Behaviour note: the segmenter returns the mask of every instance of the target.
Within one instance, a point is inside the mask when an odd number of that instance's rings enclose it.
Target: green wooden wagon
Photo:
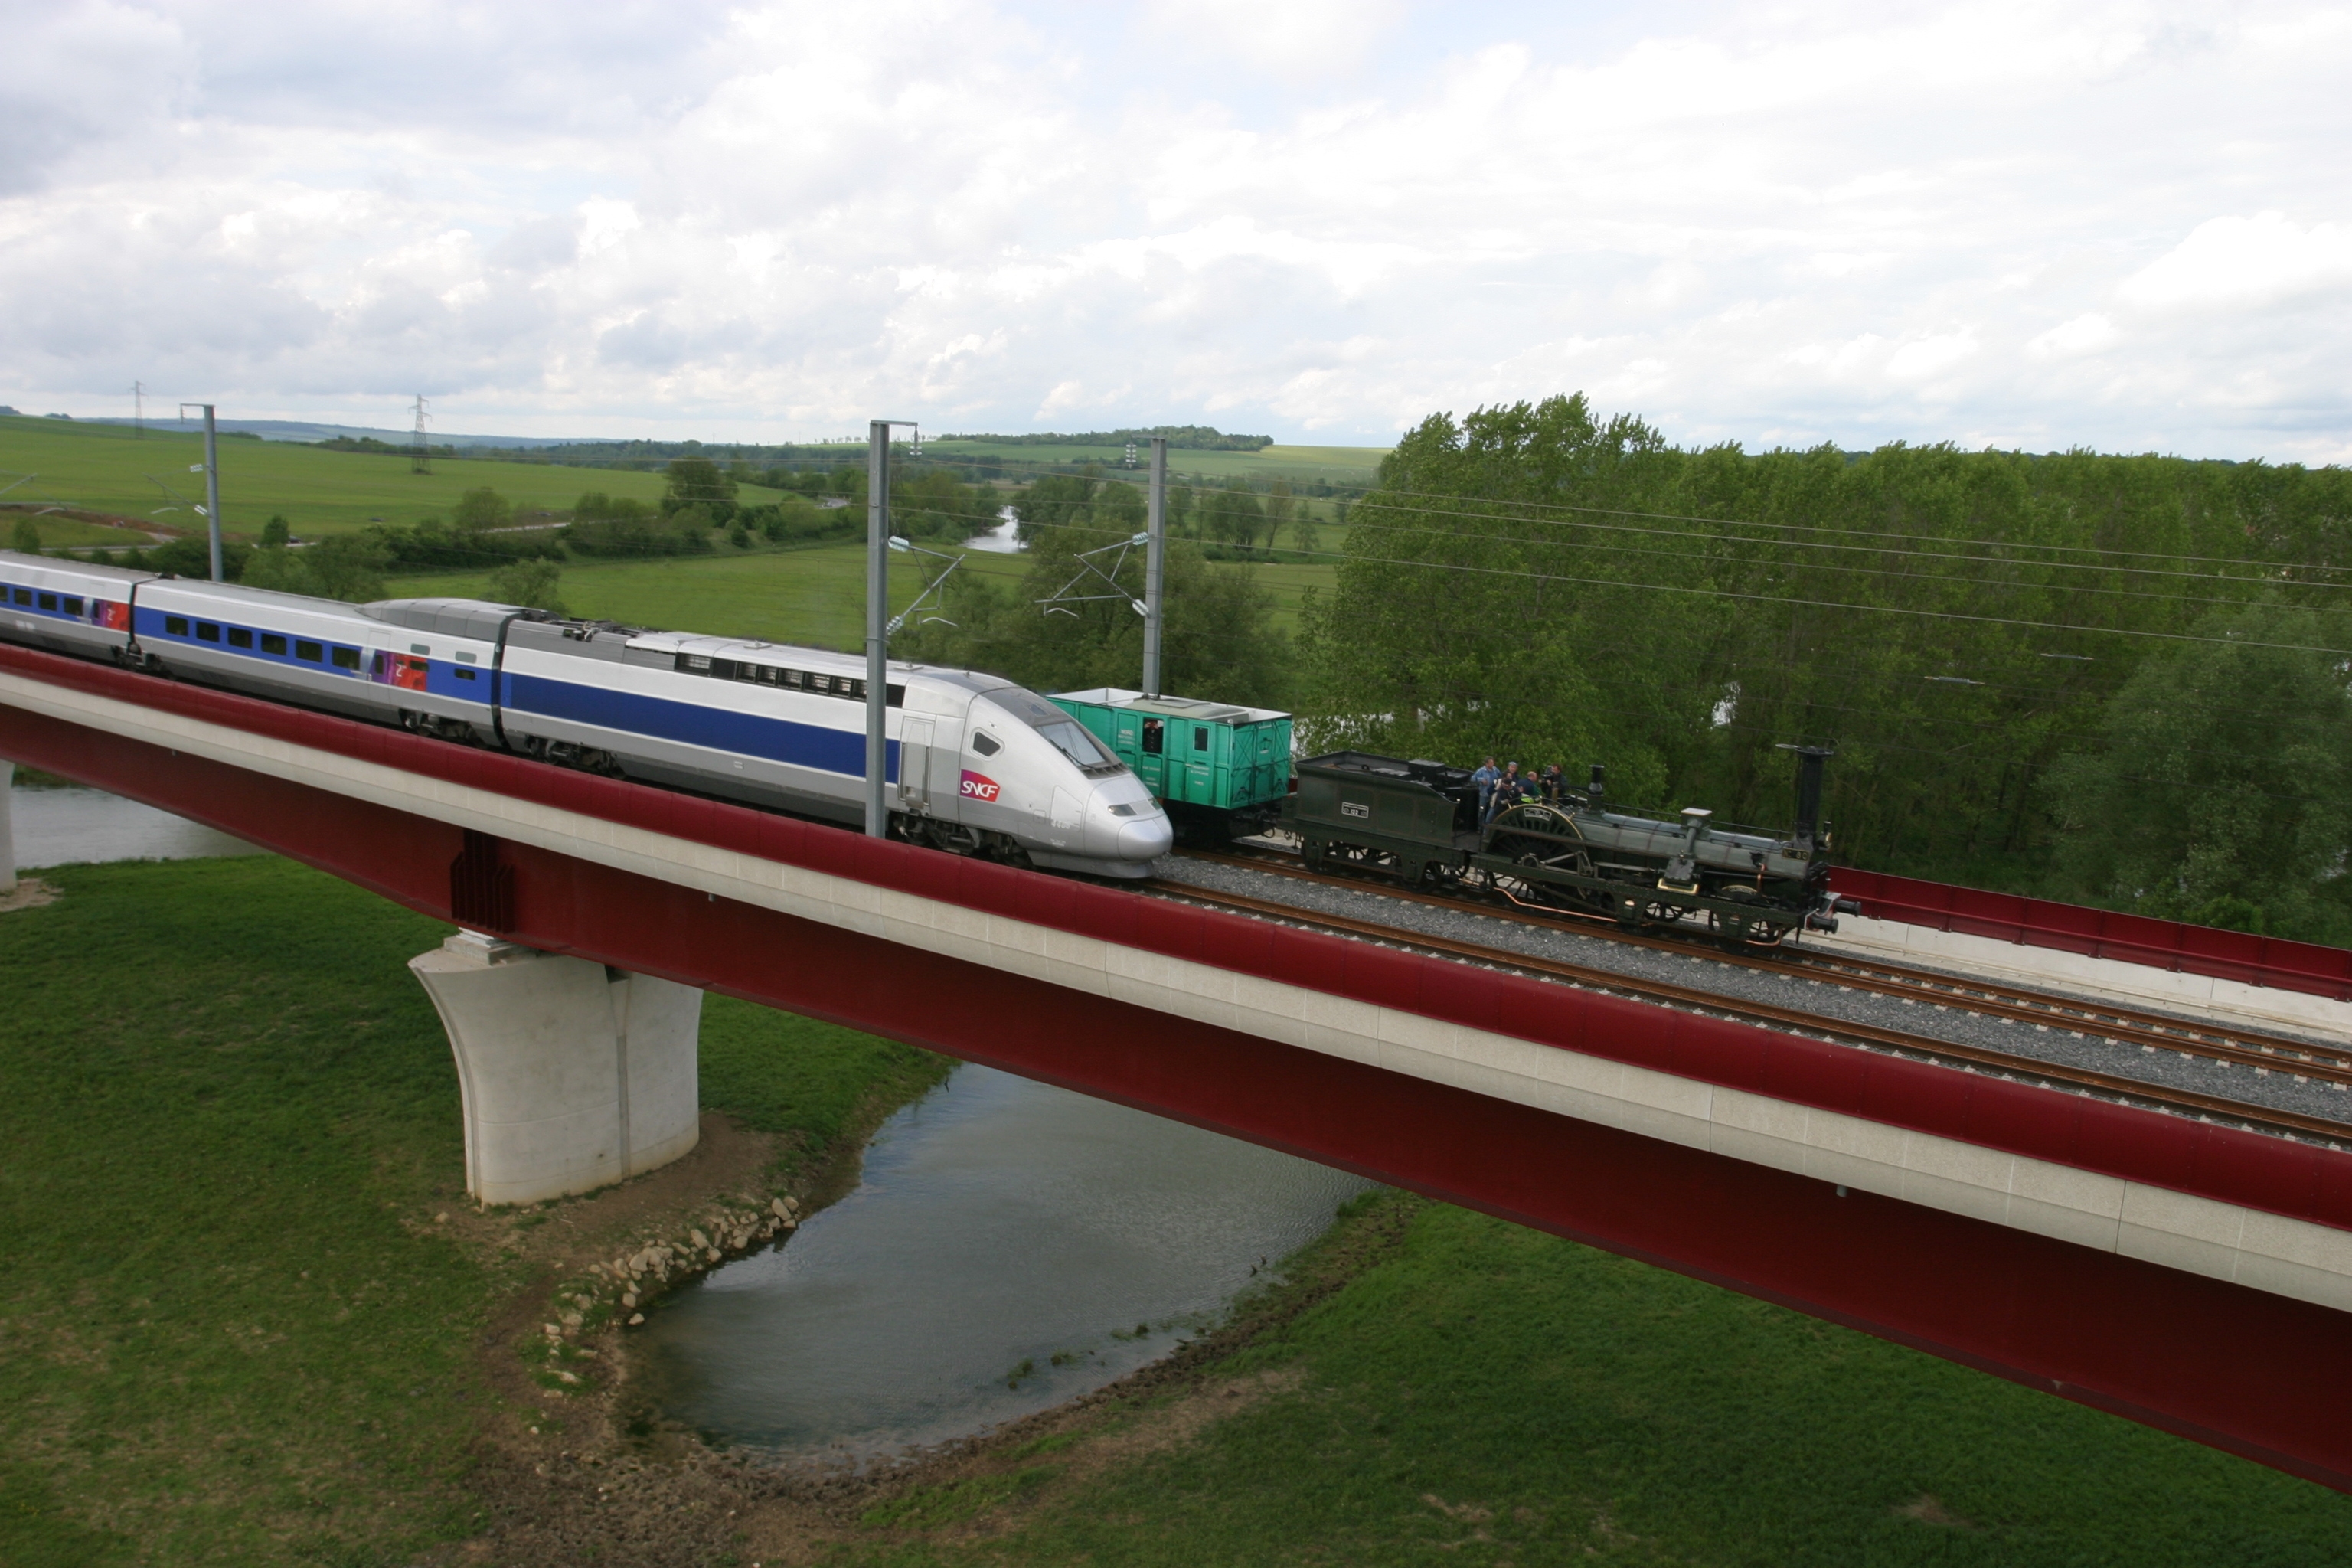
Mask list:
[[[1192,842],[1220,843],[1272,826],[1291,784],[1292,717],[1275,710],[1106,688],[1056,694],[1052,699],[1137,773],[1162,804],[1181,836]]]

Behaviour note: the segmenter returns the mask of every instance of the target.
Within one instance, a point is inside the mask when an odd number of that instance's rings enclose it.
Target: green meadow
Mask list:
[[[373,521],[412,523],[429,514],[446,515],[465,490],[483,486],[495,488],[522,512],[568,512],[582,493],[593,489],[655,503],[667,484],[659,472],[436,458],[429,474],[415,474],[406,457],[238,438],[218,441],[224,530],[231,538],[256,539],[270,515],[284,514],[298,534],[316,535],[359,528]],[[0,487],[22,480],[1,500],[92,510],[189,531],[205,527],[193,507],[204,501],[203,451],[202,437],[150,431],[142,439],[127,427],[29,417],[0,417]],[[46,544],[112,543],[121,536],[52,514],[36,519]],[[746,486],[740,497],[746,505],[776,500],[779,492]]]
[[[860,543],[739,551],[722,543],[709,555],[618,562],[576,559],[563,565],[557,592],[573,615],[647,626],[854,650],[863,646],[865,549]],[[1273,625],[1295,630],[1305,589],[1332,580],[1330,564],[1278,562],[1265,563],[1217,563],[1215,570],[1252,574],[1274,594]],[[454,573],[408,575],[387,584],[392,596],[484,596],[490,593],[488,574]],[[1001,584],[1018,585],[1029,567],[1025,556],[971,551],[960,569]],[[895,612],[911,602],[938,563],[925,557],[891,557],[891,604]]]

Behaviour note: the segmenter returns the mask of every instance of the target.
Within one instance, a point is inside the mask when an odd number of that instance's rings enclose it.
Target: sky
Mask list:
[[[12,84],[0,131],[0,404],[90,416],[203,398],[224,415],[403,426],[419,392],[441,431],[780,441],[859,435],[876,416],[918,421],[927,435],[1200,423],[1297,442],[1383,446],[1430,415],[1579,391],[1685,444],[1867,447],[1893,440],[2326,462],[2352,458],[2352,9],[2303,5],[1419,5],[1392,0],[1139,0],[1139,4],[635,5],[0,0]]]

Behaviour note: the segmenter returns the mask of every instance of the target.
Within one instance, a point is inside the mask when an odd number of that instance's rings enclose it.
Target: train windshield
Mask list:
[[[1060,721],[1034,723],[1033,728],[1081,769],[1098,767],[1111,763],[1113,759],[1105,754],[1090,733],[1075,721],[1065,719]]]

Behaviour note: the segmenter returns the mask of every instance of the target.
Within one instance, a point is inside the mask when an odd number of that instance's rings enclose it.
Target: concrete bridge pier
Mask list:
[[[439,947],[409,961],[447,1028],[460,1078],[468,1191],[485,1204],[522,1204],[579,1194],[662,1166],[691,1151],[698,1140],[698,1045],[701,992],[692,987],[537,951],[464,930]]]

